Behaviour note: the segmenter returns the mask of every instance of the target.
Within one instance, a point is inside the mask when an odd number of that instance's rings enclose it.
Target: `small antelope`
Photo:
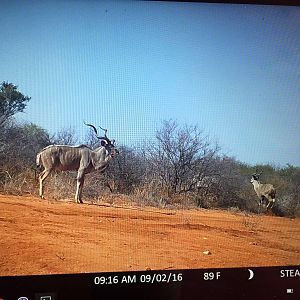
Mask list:
[[[266,206],[268,209],[271,203],[271,207],[269,208],[272,208],[275,202],[275,199],[276,191],[273,185],[271,184],[264,184],[260,183],[259,178],[259,176],[263,173],[261,172],[260,174],[256,173],[252,175],[251,180],[250,180],[253,185],[255,191],[260,200],[259,203],[259,209],[263,204],[264,200],[267,200],[268,202],[267,206]]]
[[[119,153],[114,144],[114,140],[108,139],[106,135],[107,129],[103,129],[105,133],[104,137],[100,137],[95,126],[88,124],[84,124],[94,129],[97,139],[101,140],[101,146],[93,150],[85,145],[76,146],[58,145],[50,145],[41,150],[37,155],[36,160],[38,168],[43,169],[39,176],[40,189],[39,194],[41,198],[44,198],[43,193],[43,183],[50,173],[55,170],[66,171],[73,170],[77,171],[77,187],[75,197],[76,203],[82,203],[81,197],[85,174],[95,170],[102,172],[106,169],[111,159],[113,159],[115,155]]]

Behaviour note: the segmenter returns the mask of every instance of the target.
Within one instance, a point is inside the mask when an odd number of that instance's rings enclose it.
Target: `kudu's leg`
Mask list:
[[[275,200],[275,199],[271,197],[266,199],[268,200],[268,203],[267,208],[271,207],[270,208],[271,210],[274,204]]]
[[[39,176],[39,185],[40,183],[39,192],[39,196],[43,199],[44,199],[43,192],[43,182],[48,176],[51,172],[51,170],[45,169]]]
[[[77,178],[77,186],[76,190],[75,199],[76,203],[83,203],[81,199],[82,190],[84,182],[84,170],[79,169],[78,171]]]
[[[272,209],[275,203],[275,199],[273,199],[268,203],[271,204],[270,207],[270,209]]]
[[[259,201],[258,214],[262,213],[261,212],[261,209],[263,205],[263,197],[261,197]]]

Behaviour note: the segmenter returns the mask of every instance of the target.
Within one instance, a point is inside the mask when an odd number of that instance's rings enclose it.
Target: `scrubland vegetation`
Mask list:
[[[220,147],[209,139],[197,126],[189,125],[182,125],[172,120],[163,122],[158,130],[153,133],[153,139],[146,141],[138,148],[125,145],[118,145],[119,154],[113,161],[104,174],[92,173],[87,175],[83,191],[83,201],[94,201],[117,194],[122,195],[139,205],[149,205],[173,208],[189,208],[193,207],[229,209],[235,211],[257,212],[258,204],[258,199],[250,182],[251,175],[257,170],[264,171],[260,181],[273,184],[277,191],[276,202],[272,210],[275,215],[295,217],[300,215],[300,168],[288,164],[283,167],[274,166],[269,164],[261,165],[249,165],[222,154]],[[0,88],[0,193],[15,194],[38,194],[37,172],[35,164],[36,154],[44,147],[50,144],[60,144],[73,145],[78,143],[75,129],[64,129],[59,132],[51,134],[36,124],[31,123],[23,124],[18,123],[14,117],[17,112],[22,112],[30,98],[18,92],[17,87],[10,83],[3,82]],[[46,196],[57,199],[74,197],[76,173],[72,172],[53,173],[46,182]],[[84,142],[92,148],[98,146],[99,141],[90,134]]]

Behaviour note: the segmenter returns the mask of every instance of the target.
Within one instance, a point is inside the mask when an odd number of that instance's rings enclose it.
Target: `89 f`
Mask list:
[[[221,272],[208,272],[204,273],[203,279],[207,281],[210,280],[218,280],[220,278]]]

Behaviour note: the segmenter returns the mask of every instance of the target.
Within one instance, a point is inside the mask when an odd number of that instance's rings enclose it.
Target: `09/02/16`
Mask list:
[[[160,273],[148,274],[144,274],[137,276],[138,275],[108,276],[96,276],[94,279],[94,284],[97,285],[101,285],[122,284],[147,283],[150,284],[158,283],[162,283],[181,282],[183,279],[183,274],[181,273],[175,273],[169,272],[171,273]]]

